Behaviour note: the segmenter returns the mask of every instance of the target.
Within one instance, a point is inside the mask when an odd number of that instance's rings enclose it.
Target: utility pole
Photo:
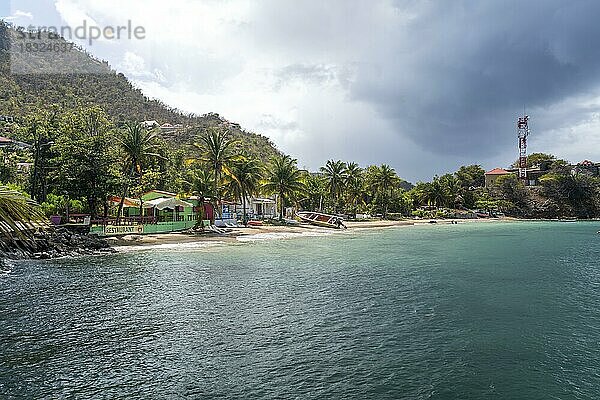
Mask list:
[[[41,136],[35,132],[34,153],[34,167],[32,181],[32,196],[36,201],[41,202],[45,201],[46,195],[45,179],[39,175],[43,175],[44,161],[43,151],[41,150],[54,144],[54,141],[42,142]],[[39,190],[37,186],[41,186]]]

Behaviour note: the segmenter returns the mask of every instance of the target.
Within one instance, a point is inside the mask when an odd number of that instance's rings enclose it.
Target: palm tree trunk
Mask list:
[[[203,224],[204,218],[204,196],[200,196],[198,200],[198,213],[195,226],[194,228],[197,229],[199,226],[202,232],[204,231],[204,222]]]
[[[214,185],[214,202],[215,206],[213,212],[213,217],[211,222],[211,226],[215,224],[216,214],[217,212],[221,213],[218,210],[219,199],[218,198],[218,167],[216,163],[215,162]]]
[[[92,196],[92,199],[88,201],[88,202],[90,209],[90,219],[96,219],[98,212],[97,213],[98,203],[98,199],[96,199],[96,196]],[[69,203],[67,201],[67,208],[69,207]]]
[[[393,191],[392,187],[391,189],[390,187],[389,194],[386,200],[385,211],[385,219],[387,219],[388,212],[389,208],[389,204],[391,200]]]
[[[120,201],[117,216],[117,225],[119,224],[121,216],[123,209],[124,201],[128,191],[131,179],[132,179],[134,171],[135,171],[135,166],[133,163],[126,182],[125,183],[122,195]]]
[[[247,228],[248,222],[246,215],[246,196],[242,194],[243,210],[243,220],[244,226],[246,226]]]
[[[140,201],[139,213],[140,219],[140,224],[143,224],[143,200],[141,194],[139,199]]]

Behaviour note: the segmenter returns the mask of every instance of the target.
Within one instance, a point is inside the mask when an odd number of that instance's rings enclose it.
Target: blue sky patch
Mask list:
[[[10,1],[4,0],[0,0],[0,17],[5,17],[10,16],[11,12],[11,6],[10,8],[11,3]]]

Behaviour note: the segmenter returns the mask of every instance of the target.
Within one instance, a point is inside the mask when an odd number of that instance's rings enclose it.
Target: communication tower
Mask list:
[[[522,117],[518,117],[517,128],[518,141],[519,149],[519,178],[526,181],[527,177],[527,138],[530,134],[530,130],[528,124],[529,115],[523,115]]]

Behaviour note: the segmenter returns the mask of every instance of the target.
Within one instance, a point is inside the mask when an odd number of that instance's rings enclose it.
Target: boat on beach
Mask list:
[[[300,220],[318,226],[337,229],[346,228],[346,227],[343,223],[343,218],[333,215],[315,212],[301,211],[303,212],[297,212],[296,214]]]

